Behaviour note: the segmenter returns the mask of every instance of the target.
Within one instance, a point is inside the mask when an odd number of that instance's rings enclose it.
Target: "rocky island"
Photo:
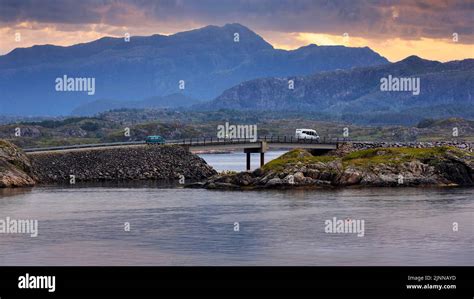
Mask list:
[[[193,185],[193,187],[202,187],[210,189],[257,189],[280,188],[308,188],[354,186],[394,187],[401,186],[472,186],[474,182],[474,154],[468,151],[462,150],[455,147],[443,146],[428,148],[410,148],[406,147],[394,148],[384,148],[356,149],[344,147],[340,149],[321,156],[315,156],[303,149],[295,149],[266,164],[262,167],[252,172],[226,173],[215,175],[203,183]]]
[[[471,147],[460,144],[456,146],[435,146],[419,148],[419,145],[400,147],[369,144],[345,144],[335,150],[323,155],[313,155],[309,150],[297,149],[289,152],[251,172],[227,172],[219,174],[201,158],[181,146],[168,146],[142,145],[138,146],[31,153],[27,155],[18,147],[6,141],[0,140],[0,187],[19,187],[40,184],[68,183],[73,175],[76,182],[153,180],[175,180],[184,179],[188,182],[200,181],[186,186],[213,189],[260,189],[283,188],[308,188],[362,186],[387,187],[410,186],[474,186],[474,154]]]

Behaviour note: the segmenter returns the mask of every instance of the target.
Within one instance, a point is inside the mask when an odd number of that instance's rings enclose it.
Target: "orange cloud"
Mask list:
[[[458,42],[454,42],[453,38],[441,39],[422,38],[418,40],[406,40],[398,38],[392,38],[383,40],[377,39],[370,39],[358,37],[353,37],[348,34],[346,36],[342,35],[335,35],[311,33],[292,33],[288,34],[284,33],[269,32],[263,36],[275,47],[288,50],[293,49],[313,43],[319,45],[340,45],[352,47],[363,47],[367,46],[381,55],[393,62],[401,60],[411,55],[416,55],[425,59],[443,61],[460,60],[468,58],[474,58],[474,46],[471,44],[466,44],[460,43],[462,36],[458,35]]]
[[[423,38],[415,40],[407,40],[399,38],[371,39],[346,35],[337,35],[302,32],[289,33],[270,31],[257,31],[261,36],[276,48],[291,50],[310,44],[325,45],[342,45],[352,47],[369,47],[392,62],[401,60],[411,55],[416,55],[426,59],[442,61],[459,60],[470,58],[474,58],[474,45],[467,43],[462,43],[463,35],[458,36],[459,42],[454,42],[451,37],[444,39]],[[22,22],[13,27],[6,27],[0,28],[0,40],[5,41],[0,44],[0,55],[5,54],[18,47],[28,47],[40,44],[51,44],[65,46],[92,41],[105,36],[123,37],[126,32],[130,33],[132,37],[136,35],[171,34],[177,31],[182,31],[201,27],[201,24],[188,24],[187,28],[173,28],[160,26],[156,23],[138,27],[117,26],[102,24],[70,25],[47,24],[32,22]],[[19,41],[14,40],[17,32],[21,35]],[[163,32],[158,32],[158,28]]]

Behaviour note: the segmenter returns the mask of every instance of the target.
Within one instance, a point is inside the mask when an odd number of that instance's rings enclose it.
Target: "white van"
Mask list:
[[[310,139],[319,140],[320,138],[318,134],[315,130],[309,129],[296,129],[296,131],[295,135],[296,139]]]

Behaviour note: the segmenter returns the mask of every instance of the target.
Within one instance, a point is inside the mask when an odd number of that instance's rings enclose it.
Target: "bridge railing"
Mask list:
[[[212,137],[198,138],[191,138],[179,140],[171,140],[166,143],[169,144],[194,145],[226,144],[236,144],[249,143],[263,141],[271,143],[300,143],[304,144],[335,143],[339,143],[351,141],[349,138],[331,138],[323,137],[319,139],[307,139],[297,138],[293,136],[261,136],[256,139],[248,138],[216,138]]]
[[[188,145],[202,145],[223,144],[241,144],[250,143],[258,141],[258,138],[257,140],[248,138],[222,138],[207,137],[203,138],[191,138],[179,140],[171,141],[167,142],[167,144]]]

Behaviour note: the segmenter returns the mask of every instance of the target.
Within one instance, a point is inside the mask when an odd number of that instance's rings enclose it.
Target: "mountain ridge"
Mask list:
[[[321,72],[305,76],[260,78],[243,82],[225,91],[214,100],[197,108],[205,110],[217,110],[221,109],[242,110],[307,111],[317,111],[340,117],[351,114],[390,113],[403,113],[408,110],[423,108],[442,107],[456,111],[442,116],[447,117],[457,116],[470,118],[474,113],[474,108],[472,104],[472,94],[474,94],[474,59],[468,59],[443,63],[435,61],[430,61],[414,56],[410,56],[403,60],[391,64]],[[389,75],[396,77],[419,77],[421,84],[421,95],[415,96],[409,92],[385,92],[380,89],[380,79]],[[426,111],[424,117],[438,116],[436,110],[431,114]],[[294,80],[294,89],[288,89],[288,80]],[[456,110],[463,105],[468,108],[463,114]]]
[[[322,71],[372,65],[387,64],[388,60],[368,48],[352,48],[340,46],[311,46],[294,50],[286,50],[276,49],[257,34],[245,26],[233,23],[222,26],[208,26],[167,36],[163,35],[155,35],[143,37],[131,37],[129,42],[125,42],[123,38],[104,37],[95,41],[64,47],[48,45],[36,46],[14,50],[6,55],[0,56],[0,89],[4,95],[0,98],[0,110],[2,114],[19,115],[67,115],[75,108],[92,101],[107,98],[119,101],[169,95],[178,92],[201,101],[213,99],[227,89],[243,81],[264,77],[304,75]],[[96,79],[96,92],[91,97],[79,92],[55,92],[54,87],[55,79],[64,75],[71,77],[92,77]],[[235,33],[239,33],[239,41],[234,43]],[[180,89],[181,79],[185,84],[184,89]]]

